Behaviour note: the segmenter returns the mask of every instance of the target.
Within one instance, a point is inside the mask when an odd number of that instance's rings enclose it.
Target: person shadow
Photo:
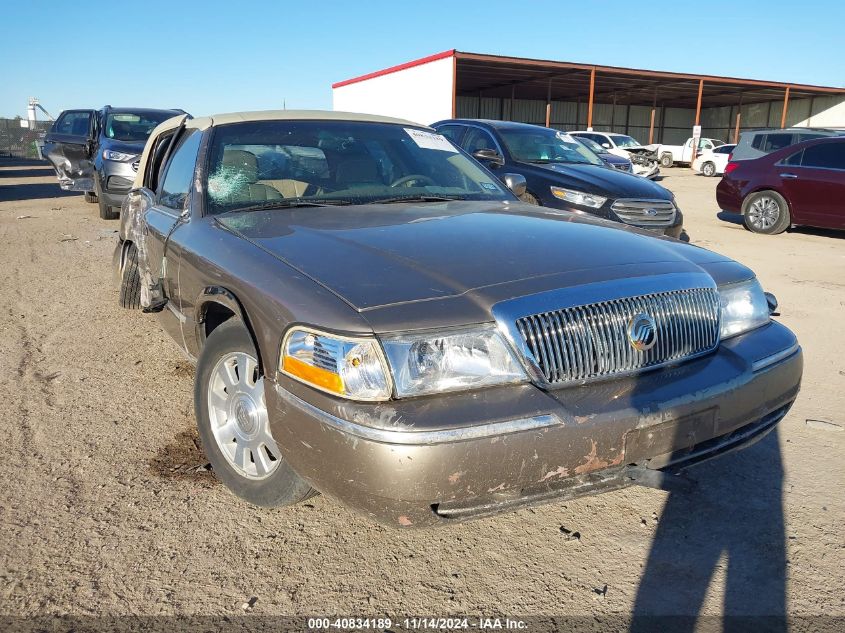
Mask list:
[[[741,631],[786,631],[786,588],[787,568],[783,492],[784,472],[778,430],[776,425],[773,431],[751,446],[689,468],[679,477],[669,477],[670,490],[662,513],[657,519],[656,531],[635,599],[630,629],[633,633],[708,630]],[[709,609],[708,615],[701,612],[714,581],[724,587],[721,609]]]

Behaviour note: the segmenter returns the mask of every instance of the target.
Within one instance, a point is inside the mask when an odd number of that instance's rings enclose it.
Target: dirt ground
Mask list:
[[[845,431],[845,234],[804,230],[773,237],[756,236],[716,216],[714,192],[717,182],[678,168],[667,170],[663,184],[676,193],[693,243],[724,253],[751,266],[781,302],[781,321],[796,331],[806,354],[803,392],[777,432],[755,446],[689,470],[694,487],[686,493],[634,488],[436,530],[406,532],[377,526],[323,495],[297,507],[271,510],[251,507],[232,496],[207,470],[194,428],[192,397],[193,369],[150,316],[120,310],[110,265],[118,223],[101,220],[79,194],[63,195],[45,164],[22,165],[0,158],[0,351],[5,369],[0,373],[2,458],[0,469],[0,615],[74,614],[295,615],[581,615],[595,617],[636,614],[845,615]]]

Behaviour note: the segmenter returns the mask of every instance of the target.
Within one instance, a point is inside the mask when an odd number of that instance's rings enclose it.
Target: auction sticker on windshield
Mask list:
[[[566,133],[559,132],[555,135],[564,142],[574,143],[576,142],[574,138],[570,135]]]
[[[419,147],[427,149],[432,149],[457,153],[457,149],[453,146],[447,138],[439,134],[408,128],[404,128],[406,132]]]

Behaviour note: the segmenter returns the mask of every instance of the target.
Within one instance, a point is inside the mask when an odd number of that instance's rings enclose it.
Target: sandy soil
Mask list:
[[[0,158],[0,350],[5,366],[0,374],[2,455],[0,470],[0,614],[28,616],[40,614],[301,614],[322,615],[577,614],[595,616],[636,613],[845,615],[845,493],[845,329],[845,235],[807,230],[771,237],[756,236],[715,216],[715,180],[670,168],[663,183],[677,194],[692,242],[734,257],[755,269],[764,285],[781,299],[782,321],[797,332],[806,354],[802,396],[777,432],[756,446],[688,471],[697,486],[685,493],[636,488],[550,505],[440,530],[403,532],[374,525],[326,496],[296,507],[273,510],[250,508],[227,492],[205,468],[194,427],[191,399],[193,370],[151,317],[120,310],[110,268],[117,222],[103,222],[79,194],[63,196],[45,164],[14,167]]]

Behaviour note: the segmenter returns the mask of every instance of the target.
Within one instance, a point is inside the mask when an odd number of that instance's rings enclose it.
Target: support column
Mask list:
[[[589,95],[588,106],[587,129],[592,131],[593,106],[596,69],[595,67],[592,67],[590,75]]]
[[[738,144],[739,140],[741,123],[742,94],[742,93],[740,93],[740,98],[736,116],[734,136],[733,144]]]
[[[656,90],[653,99],[653,104],[651,109],[650,118],[650,126],[649,130],[648,145],[653,144],[654,140],[654,129],[656,110]]]
[[[781,124],[781,129],[786,128],[786,123],[789,101],[790,90],[790,86],[787,86],[785,91],[782,111]]]
[[[704,80],[700,78],[699,83],[697,102],[695,120],[695,126],[700,126],[700,118],[702,101]],[[694,141],[691,148],[691,154],[690,167],[696,158],[698,151],[698,145]]]
[[[614,132],[615,130],[615,121],[616,115],[617,97],[615,91],[612,96],[613,106],[611,116],[611,125],[610,123],[611,130],[609,131]]]
[[[515,95],[515,85],[512,86],[510,101],[510,109],[509,118],[511,121],[515,121],[514,109]]]
[[[548,81],[547,93],[546,108],[545,123],[545,127],[550,127],[551,109],[551,77]]]

